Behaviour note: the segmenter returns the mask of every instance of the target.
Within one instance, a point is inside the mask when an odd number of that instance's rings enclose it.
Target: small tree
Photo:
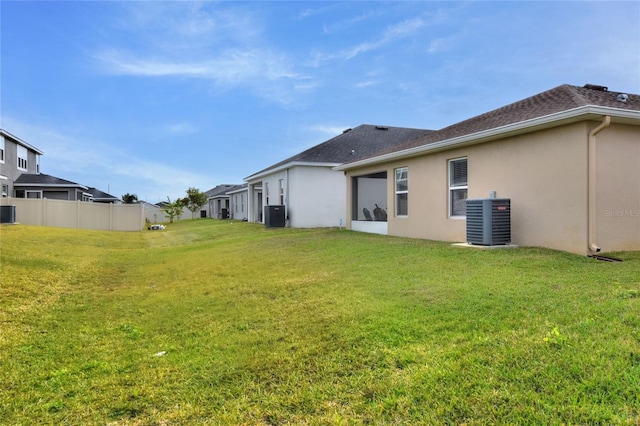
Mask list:
[[[168,202],[162,209],[169,217],[169,222],[173,224],[173,219],[180,216],[184,207],[186,203],[186,199],[177,199],[172,202],[168,196],[167,197]]]
[[[132,204],[137,203],[138,199],[137,195],[135,194],[125,193],[127,194],[122,195],[122,201],[126,204]]]
[[[208,196],[196,188],[190,187],[187,191],[186,189],[187,197],[184,199],[187,201],[186,206],[192,213],[192,219],[195,218],[195,213],[203,206],[207,204],[208,200]]]

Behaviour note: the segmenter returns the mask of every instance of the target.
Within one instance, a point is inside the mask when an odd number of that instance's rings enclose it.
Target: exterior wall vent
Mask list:
[[[264,219],[265,227],[285,227],[285,205],[269,205],[264,207]]]
[[[487,198],[483,199],[468,199],[466,202],[466,221],[467,243],[477,245],[491,246],[494,245],[507,245],[511,243],[510,199],[502,198]]]

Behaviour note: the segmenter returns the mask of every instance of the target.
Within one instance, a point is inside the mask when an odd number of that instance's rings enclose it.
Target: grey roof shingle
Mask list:
[[[381,150],[394,147],[429,134],[432,130],[410,128],[370,125],[364,124],[352,129],[347,129],[341,134],[253,174],[258,175],[287,164],[296,162],[313,163],[325,163],[342,164],[371,156]]]
[[[234,186],[226,191],[225,194],[228,194],[232,192],[237,191],[244,189],[246,190],[248,188],[248,184],[246,183],[242,183],[244,184],[239,184]]]
[[[73,186],[78,187],[83,189],[87,189],[87,187],[83,185],[77,183],[53,176],[41,173],[39,174],[31,174],[23,173],[14,181],[14,185],[31,185],[36,186],[40,185],[45,186]]]
[[[237,184],[221,184],[205,192],[206,195],[210,198],[212,198],[223,195],[227,192],[234,189],[239,185]]]
[[[94,200],[120,200],[119,198],[100,190],[96,188],[91,187],[86,191],[92,195]]]
[[[421,138],[413,140],[392,149],[383,150],[367,158],[417,147],[500,127],[573,109],[590,105],[640,111],[640,95],[629,94],[626,102],[617,101],[618,92],[598,90],[586,87],[581,87],[565,84],[505,106],[471,118],[430,133]]]

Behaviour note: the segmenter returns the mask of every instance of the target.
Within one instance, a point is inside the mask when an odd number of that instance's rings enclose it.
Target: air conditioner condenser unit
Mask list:
[[[510,199],[502,198],[484,198],[482,199],[467,199],[466,204],[466,227],[467,243],[477,245],[483,245],[487,246],[498,245],[507,245],[511,243]]]

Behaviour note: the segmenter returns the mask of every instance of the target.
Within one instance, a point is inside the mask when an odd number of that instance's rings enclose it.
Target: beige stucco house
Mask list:
[[[640,95],[609,91],[606,87],[589,85],[582,87],[564,85],[431,133],[392,150],[335,167],[347,175],[347,227],[354,230],[400,236],[459,242],[466,242],[466,198],[487,198],[491,194],[511,200],[511,243],[523,246],[541,246],[585,255],[624,250],[640,250]],[[371,198],[374,191],[377,199],[383,197],[389,207],[387,222],[362,220],[360,200]]]

